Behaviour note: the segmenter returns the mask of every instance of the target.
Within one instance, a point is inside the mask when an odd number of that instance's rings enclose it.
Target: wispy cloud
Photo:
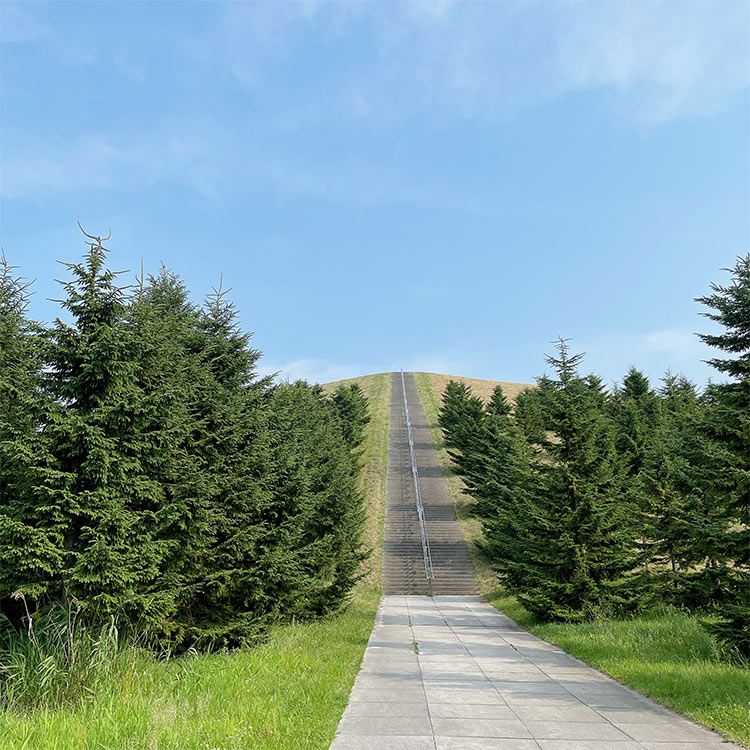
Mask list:
[[[282,143],[274,145],[270,135],[249,137],[247,132],[234,132],[206,118],[188,118],[183,120],[170,119],[148,130],[86,134],[70,139],[39,140],[24,133],[5,131],[2,178],[0,182],[0,195],[11,199],[48,192],[71,192],[102,188],[130,190],[152,186],[158,183],[173,183],[192,190],[211,204],[243,191],[270,193],[286,199],[310,198],[334,204],[362,207],[393,206],[457,210],[477,214],[494,211],[492,201],[445,177],[424,181],[400,164],[386,163],[364,157],[334,160],[324,160],[286,153]]]
[[[723,106],[732,94],[749,86],[750,6],[743,0],[724,0],[716,3],[661,0],[650,2],[511,2],[500,3],[410,2],[395,4],[347,3],[224,4],[220,21],[198,45],[201,58],[225,65],[241,84],[257,88],[273,77],[274,66],[294,53],[296,46],[309,39],[324,39],[332,52],[355,31],[371,42],[372,52],[324,79],[325,94],[313,86],[309,101],[295,102],[301,127],[305,119],[348,118],[373,126],[426,113],[435,116],[493,119],[573,92],[595,90],[607,92],[615,112],[627,119],[654,124],[677,118],[710,114]]]
[[[78,136],[51,138],[4,130],[2,195],[10,199],[45,191],[65,192],[95,188],[136,188],[169,181],[186,186],[209,200],[223,200],[230,190],[260,190],[288,198],[303,196],[343,205],[364,206],[398,205],[489,214],[497,210],[491,199],[449,175],[427,177],[406,169],[399,158],[374,158],[363,148],[333,158],[288,146],[298,134],[309,138],[308,128],[329,125],[360,138],[365,129],[388,129],[412,117],[428,123],[473,119],[491,121],[508,117],[519,110],[578,91],[605,91],[613,108],[625,118],[656,124],[675,118],[713,113],[750,82],[750,5],[744,2],[543,2],[463,3],[459,2],[337,3],[310,1],[290,3],[225,3],[212,6],[206,30],[187,31],[163,42],[167,70],[179,70],[190,79],[189,89],[216,80],[218,69],[264,103],[263,116],[223,120],[203,115],[166,120],[158,110],[136,130],[79,130]],[[3,4],[4,42],[43,46],[46,54],[64,59],[73,54],[68,36],[52,26],[42,11],[31,12],[26,5]],[[289,75],[285,66],[293,58],[299,66],[307,55],[330,55],[332,61],[290,96],[273,96],[278,75]],[[127,50],[110,55],[113,68],[122,78],[141,84],[149,80],[148,64]],[[74,44],[97,58],[96,45]],[[367,49],[362,54],[351,48],[353,40]]]
[[[679,117],[710,114],[722,106],[731,93],[747,87],[750,82],[750,6],[744,2],[661,2],[621,2],[580,4],[572,10],[559,32],[557,50],[563,88],[573,90],[608,89],[621,112],[630,111],[641,120],[656,123]]]

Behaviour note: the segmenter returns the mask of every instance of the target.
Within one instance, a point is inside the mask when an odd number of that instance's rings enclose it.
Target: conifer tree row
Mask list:
[[[238,312],[221,288],[196,305],[180,278],[165,268],[127,288],[108,267],[104,239],[87,235],[90,247],[81,262],[69,264],[62,305],[69,318],[45,327],[26,318],[29,289],[3,256],[0,273],[0,613],[17,626],[29,614],[73,602],[92,624],[112,617],[135,630],[183,647],[239,644],[257,637],[270,622],[318,616],[342,606],[356,581],[362,560],[363,499],[358,488],[359,452],[368,415],[368,401],[357,388],[342,388],[331,398],[304,382],[276,384],[257,376],[258,352],[238,324]]]
[[[633,366],[613,392],[607,392],[598,376],[579,374],[583,355],[570,353],[566,340],[558,340],[556,356],[546,358],[553,374],[537,378],[537,386],[521,392],[511,410],[498,386],[486,406],[465,385],[452,380],[444,391],[439,421],[450,454],[484,528],[483,547],[496,566],[500,581],[531,611],[544,619],[573,620],[626,613],[664,600],[713,617],[707,626],[735,653],[750,656],[750,384],[750,254],[737,259],[730,286],[711,285],[712,293],[696,299],[710,310],[704,314],[722,327],[721,333],[699,334],[706,343],[723,353],[709,361],[728,381],[710,384],[701,391],[683,377],[667,372],[658,390]]]

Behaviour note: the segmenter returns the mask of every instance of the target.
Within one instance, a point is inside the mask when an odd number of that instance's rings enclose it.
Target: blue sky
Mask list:
[[[264,351],[263,370],[320,381],[401,368],[528,382],[544,371],[543,355],[559,334],[587,353],[586,365],[611,383],[634,362],[656,380],[669,366],[702,383],[711,373],[695,331],[709,328],[693,298],[728,276],[719,270],[750,249],[750,3],[724,0],[688,2],[172,2],[2,3],[2,104],[1,241],[9,260],[36,281],[32,314],[47,321],[57,316],[55,277],[65,276],[55,260],[76,260],[84,248],[76,221],[95,234],[113,229],[111,263],[117,268],[156,270],[162,261],[181,275],[199,300],[223,274],[257,347]]]

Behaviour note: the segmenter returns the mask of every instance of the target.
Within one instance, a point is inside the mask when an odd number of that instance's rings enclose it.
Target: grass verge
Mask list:
[[[575,656],[656,701],[750,747],[750,676],[747,669],[722,661],[717,643],[701,626],[697,617],[673,610],[651,612],[632,619],[573,624],[541,623],[514,598],[498,587],[490,562],[474,542],[481,537],[481,525],[471,514],[472,499],[463,493],[461,479],[455,474],[437,422],[442,385],[427,373],[416,373],[417,388],[445,476],[468,547],[481,593],[490,603],[536,635],[559,646]]]
[[[75,709],[47,710],[41,709],[27,715],[0,711],[0,748],[11,750],[222,750],[257,750],[309,748],[328,748],[345,707],[371,630],[380,592],[372,587],[359,587],[349,607],[339,616],[307,624],[273,627],[266,642],[254,648],[231,653],[193,656],[158,663],[145,653],[133,652],[118,681],[103,685],[101,691]]]
[[[362,580],[345,610],[339,615],[314,622],[273,627],[262,645],[244,650],[158,661],[148,652],[125,646],[116,653],[117,666],[89,687],[90,696],[75,706],[53,709],[41,707],[27,714],[0,708],[0,749],[11,750],[286,750],[328,748],[346,704],[368,640],[381,593],[379,589],[383,527],[388,418],[390,399],[390,374],[379,374],[357,379],[370,401],[371,415],[363,446],[361,486],[366,498],[367,516],[364,542],[373,549]]]

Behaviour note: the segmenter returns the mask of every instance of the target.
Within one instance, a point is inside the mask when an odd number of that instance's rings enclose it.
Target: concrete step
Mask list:
[[[474,594],[477,590],[472,568],[460,526],[455,518],[453,506],[417,393],[413,375],[407,372],[404,378],[413,430],[423,506],[435,579],[428,580],[425,575],[422,542],[416,506],[400,373],[393,373],[388,450],[387,489],[382,581],[385,594]]]

